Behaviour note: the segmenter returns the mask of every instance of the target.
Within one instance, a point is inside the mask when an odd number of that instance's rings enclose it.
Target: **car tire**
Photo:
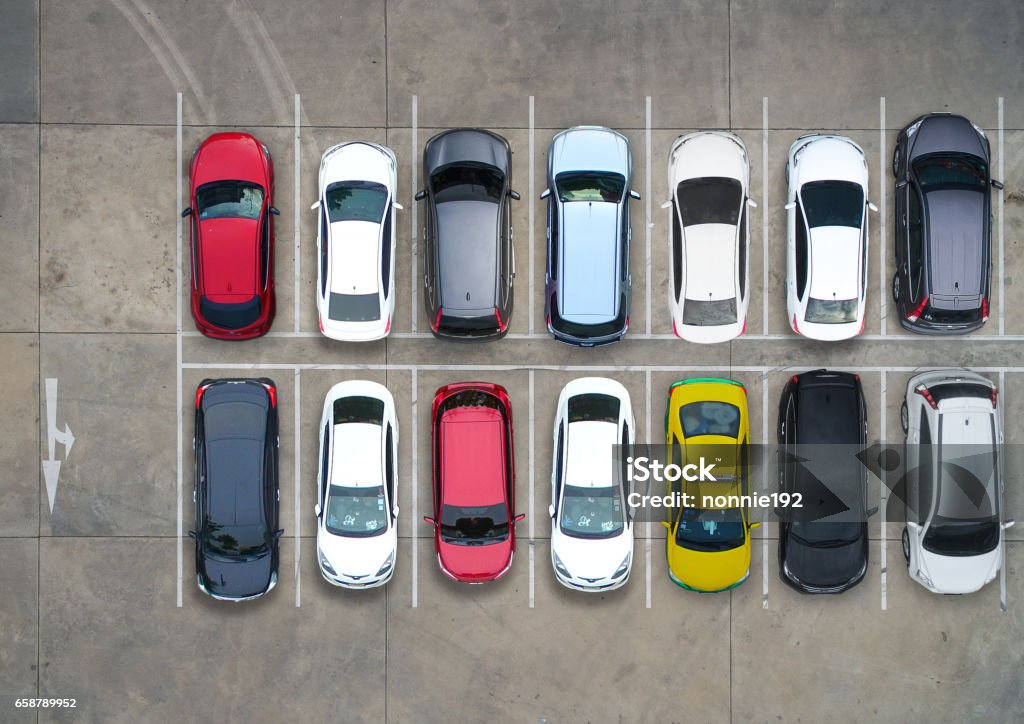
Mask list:
[[[910,557],[910,550],[909,533],[907,527],[904,526],[901,539],[903,556],[909,569]]]
[[[905,400],[901,403],[900,414],[900,422],[902,430],[905,435],[908,433],[909,425],[909,414],[906,401]]]
[[[898,272],[894,274],[891,291],[893,302],[898,305],[899,304],[900,290],[900,281],[899,274]]]
[[[894,178],[898,177],[899,166],[900,162],[900,150],[898,145],[894,148],[892,166],[892,171]]]

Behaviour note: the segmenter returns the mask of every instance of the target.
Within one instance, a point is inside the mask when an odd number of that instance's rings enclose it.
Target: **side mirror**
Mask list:
[[[548,198],[550,195],[550,189],[546,189],[541,193],[539,198],[542,200]]]
[[[314,507],[314,511],[315,515],[319,518],[321,515],[322,511],[321,507],[319,503],[317,503]]]
[[[269,211],[271,212],[269,213],[275,216],[279,216],[280,215],[280,211],[275,207],[270,207]]]
[[[995,189],[1000,190],[1004,189],[1004,184],[1001,182],[994,179],[991,182],[991,184]]]
[[[426,190],[421,190],[416,193],[414,197],[414,201],[419,201],[423,200],[426,196]]]
[[[629,196],[634,199],[639,200],[641,199],[641,195],[636,190],[632,189],[631,189],[629,193]]]
[[[757,208],[758,204],[752,199],[748,198],[746,202],[749,207],[753,208]]]
[[[190,538],[197,541],[198,537],[197,531],[191,530],[189,530],[188,533],[189,538]],[[1005,528],[1005,523],[1004,526]]]
[[[403,205],[397,202],[393,202],[392,207],[398,210],[404,210],[404,209]]]
[[[318,200],[311,205],[310,208],[311,211],[314,211],[320,208],[320,201]]]
[[[795,201],[790,201],[792,202],[787,203],[784,208],[788,211],[794,209],[797,205]]]
[[[672,204],[672,200],[668,200],[668,201],[663,202],[660,207],[660,208],[665,209],[671,208]]]
[[[907,181],[903,180],[902,181],[898,181],[895,185],[896,190],[897,189],[901,189],[907,186]]]
[[[1007,530],[1015,525],[1015,520],[1010,520],[1010,521],[1003,522],[1001,526],[1003,530]]]
[[[436,522],[435,519],[429,516],[423,516],[423,521],[431,525],[432,526],[436,526]]]
[[[870,518],[878,514],[879,508],[876,506],[871,508],[866,511],[866,518]]]
[[[191,215],[192,211],[191,207],[186,207],[181,213],[181,218],[185,218]]]
[[[275,539],[279,539],[284,533],[284,529],[278,529],[274,531],[273,535]]]
[[[520,513],[515,516],[513,520],[513,524],[515,524],[525,519],[526,518],[526,514]]]
[[[870,210],[874,212],[878,212],[880,210],[879,209],[874,203],[869,201],[867,205]]]
[[[396,518],[398,517],[400,510],[399,506],[395,505],[393,511],[393,517]]]
[[[549,505],[548,508],[549,517],[554,518],[555,516],[556,511],[554,505]]]
[[[508,194],[512,199],[517,201],[521,199],[521,197],[519,193],[513,190],[509,190]]]
[[[666,529],[671,530],[671,524],[667,521],[661,521],[662,524]]]
[[[915,522],[907,521],[906,525],[908,529],[910,529],[916,531],[920,530],[921,526],[917,523]]]
[[[748,525],[748,529],[755,529],[761,527],[761,523],[759,522],[753,522]]]

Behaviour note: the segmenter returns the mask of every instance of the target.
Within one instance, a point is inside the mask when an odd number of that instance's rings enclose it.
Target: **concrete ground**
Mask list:
[[[122,722],[191,720],[650,722],[913,721],[1024,720],[1024,525],[1010,530],[1005,578],[968,597],[934,597],[906,576],[899,544],[901,510],[872,519],[870,571],[862,585],[839,597],[800,597],[778,580],[775,525],[756,530],[750,579],[729,593],[707,597],[678,590],[666,577],[662,528],[639,525],[631,581],[621,590],[593,597],[563,590],[550,571],[549,480],[554,404],[562,384],[585,373],[612,376],[630,389],[641,440],[660,441],[666,390],[675,379],[704,374],[733,377],[747,384],[754,440],[773,440],[778,396],[792,370],[824,366],[862,373],[872,439],[900,443],[898,408],[906,381],[917,366],[979,367],[1001,385],[1008,443],[1024,443],[1024,281],[1024,6],[1017,2],[839,0],[813,9],[799,0],[621,0],[617,2],[414,3],[403,0],[197,3],[143,0],[0,0],[0,251],[0,384],[6,392],[0,418],[0,720]],[[1005,193],[995,212],[992,317],[983,330],[965,339],[911,338],[886,311],[892,270],[893,190],[888,163],[897,131],[919,114],[933,109],[962,112],[987,129]],[[456,125],[488,126],[508,137],[514,149],[516,309],[508,339],[483,346],[441,344],[425,334],[415,230],[424,217],[411,201],[423,144],[433,132]],[[191,514],[191,393],[200,378],[252,373],[274,377],[280,389],[283,528],[280,583],[270,596],[248,605],[220,605],[197,591],[187,531]],[[633,205],[633,314],[627,340],[599,350],[574,350],[546,338],[543,315],[545,158],[552,133],[578,122],[614,126],[630,137],[640,202]],[[270,145],[276,162],[278,316],[269,337],[240,344],[209,341],[195,333],[187,310],[188,254],[178,275],[178,170],[201,138],[225,127],[250,130]],[[731,344],[700,347],[673,340],[667,310],[666,154],[673,137],[696,128],[732,128],[747,145],[751,166],[751,301],[747,336]],[[864,146],[871,169],[871,197],[886,212],[872,217],[868,317],[864,337],[826,346],[790,334],[784,303],[784,162],[792,139],[814,130],[841,130]],[[496,380],[510,389],[515,417],[519,551],[508,577],[488,587],[459,587],[439,574],[422,515],[430,509],[429,405],[437,386],[462,379]],[[394,392],[400,417],[400,550],[395,577],[387,588],[356,594],[332,589],[317,573],[312,509],[319,412],[328,387],[344,378],[378,379]],[[319,337],[314,302],[316,168],[325,147],[355,137],[385,142],[398,154],[400,213],[396,316],[389,340],[353,347]],[[73,451],[55,443],[54,458],[63,462],[52,512],[39,460],[51,458],[46,383],[57,379],[55,423],[74,431]],[[75,710],[15,708],[18,697],[76,698]],[[1011,474],[1006,495],[1010,515],[1024,522],[1024,492]]]

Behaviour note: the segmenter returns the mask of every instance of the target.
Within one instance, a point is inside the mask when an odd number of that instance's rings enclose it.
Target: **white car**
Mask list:
[[[394,305],[396,224],[393,210],[403,208],[395,201],[396,185],[396,157],[389,148],[365,141],[354,141],[333,146],[324,153],[320,164],[318,200],[310,208],[319,212],[317,247],[318,253],[316,298],[320,329],[329,338],[347,341],[369,341],[385,337],[390,329]]]
[[[919,374],[910,379],[901,411],[901,423],[906,435],[905,449],[907,522],[902,534],[902,548],[911,578],[933,592],[951,594],[975,592],[996,577],[1003,563],[1004,531],[1014,523],[1003,520],[1002,419],[996,386],[987,378],[967,370],[941,370]]]
[[[399,433],[393,398],[385,386],[369,381],[346,381],[334,385],[326,396],[320,426],[320,447],[317,502],[314,509],[317,517],[317,552],[321,573],[328,582],[346,588],[368,588],[382,585],[390,579],[394,570],[397,547],[397,456]]]
[[[627,581],[631,569],[634,538],[625,471],[616,474],[612,446],[630,444],[635,442],[635,424],[628,391],[619,383],[610,379],[592,377],[573,380],[563,388],[558,403],[554,427],[554,462],[552,476],[552,504],[548,507],[552,522],[551,545],[552,564],[558,581],[569,588],[585,591],[606,591],[620,587]]]
[[[807,135],[797,139],[790,148],[786,170],[788,188],[787,209],[787,269],[786,286],[788,317],[792,330],[814,340],[833,341],[854,338],[863,331],[868,267],[868,210],[878,210],[867,198],[868,169],[863,150],[849,138],[833,135]]]
[[[747,208],[757,206],[748,196],[749,164],[745,148],[740,138],[728,132],[711,131],[686,134],[676,139],[669,152],[668,183],[673,197],[662,208],[671,208],[669,308],[676,336],[693,342],[704,343],[724,342],[740,336],[745,330],[750,293],[749,276],[749,223]]]

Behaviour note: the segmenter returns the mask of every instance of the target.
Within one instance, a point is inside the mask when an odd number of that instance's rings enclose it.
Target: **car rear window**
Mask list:
[[[699,300],[685,299],[683,310],[683,324],[695,326],[719,326],[737,322],[736,298],[721,300]]]
[[[807,305],[805,318],[807,322],[823,324],[837,324],[854,322],[857,318],[857,299],[839,300],[826,300],[810,297]]]
[[[946,399],[966,398],[972,398],[991,399],[992,395],[992,388],[980,384],[972,383],[946,383],[928,387],[929,392],[936,403]]]
[[[335,400],[333,410],[333,421],[335,425],[345,423],[365,423],[381,425],[384,412],[384,402],[377,398],[362,396],[349,396]]]
[[[226,329],[240,329],[256,322],[261,314],[261,302],[258,295],[245,302],[234,304],[228,304],[212,302],[205,296],[200,297],[200,316],[210,324]]]
[[[927,307],[921,315],[921,318],[926,321],[938,324],[963,324],[975,322],[981,319],[982,311],[980,307],[950,310]]]
[[[364,294],[341,294],[330,292],[328,316],[331,320],[336,321],[352,322],[375,321],[380,319],[380,308],[379,297],[378,293]]]
[[[387,205],[388,195],[386,187],[374,182],[354,180],[336,183],[329,186],[325,192],[328,214],[331,223],[346,221],[364,221],[380,223]]]
[[[598,339],[618,333],[623,332],[626,326],[626,314],[625,305],[620,302],[617,316],[609,320],[593,324],[585,324],[566,320],[559,315],[557,300],[553,299],[552,304],[551,325],[559,333],[581,340]]]
[[[498,324],[497,317],[493,314],[481,316],[466,317],[442,314],[438,327],[438,331],[443,334],[472,337],[473,336],[482,336],[494,334],[498,331]]]
[[[712,177],[685,180],[677,186],[677,195],[683,226],[702,224],[722,224],[737,225],[742,201],[742,188],[740,182],[735,179]]]
[[[620,402],[617,398],[603,394],[589,393],[572,396],[568,403],[568,413],[569,423],[585,421],[600,421],[617,423],[619,418]]]
[[[863,190],[858,184],[838,181],[821,181],[804,184],[800,193],[809,228],[828,226],[843,226],[860,228],[862,223],[865,203]]]

